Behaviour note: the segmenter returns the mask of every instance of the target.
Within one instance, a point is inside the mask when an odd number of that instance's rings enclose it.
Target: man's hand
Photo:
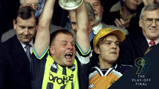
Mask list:
[[[154,2],[154,0],[142,0],[144,4],[144,5],[153,4]]]
[[[126,22],[122,21],[124,20],[120,18],[120,20],[116,18],[116,20],[114,21],[117,27],[124,28],[124,29],[130,26],[129,25],[130,20],[129,20]]]

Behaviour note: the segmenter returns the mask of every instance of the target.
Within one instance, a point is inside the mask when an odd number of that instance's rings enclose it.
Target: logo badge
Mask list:
[[[149,58],[145,57],[141,58],[143,57],[138,57],[140,58],[135,59],[135,65],[138,69],[136,73],[137,74],[146,74],[151,64],[151,60]]]

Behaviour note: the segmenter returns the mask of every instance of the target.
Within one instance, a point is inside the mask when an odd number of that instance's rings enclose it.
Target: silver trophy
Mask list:
[[[84,0],[59,0],[59,4],[62,9],[68,10],[72,10],[76,9],[80,6],[82,5],[83,1]]]

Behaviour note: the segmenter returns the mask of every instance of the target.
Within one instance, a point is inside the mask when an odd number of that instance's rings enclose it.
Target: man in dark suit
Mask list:
[[[31,6],[35,11],[37,9],[38,1],[40,0],[21,0],[20,4],[22,5],[19,7],[26,6]],[[1,42],[4,42],[15,35],[16,31],[14,29],[10,29],[10,30],[6,32],[3,34],[2,33]],[[50,28],[50,33],[52,33],[57,30],[62,29],[64,29],[62,27],[51,24],[50,25],[49,30]]]
[[[122,63],[125,64],[129,64],[134,65],[134,62],[136,58],[141,57],[143,56],[147,48],[153,46],[158,43],[159,43],[159,6],[155,4],[150,4],[146,6],[142,9],[140,16],[139,25],[142,29],[142,34],[131,35],[126,37],[126,39],[121,45],[120,58]]]
[[[33,38],[35,34],[36,29],[37,19],[34,18],[34,9],[29,6],[27,6],[20,8],[18,11],[17,16],[14,22],[13,21],[14,27],[14,28],[16,31],[16,35],[15,35],[11,38],[5,42],[0,44],[0,89],[31,89],[30,84],[30,60],[31,58],[26,53],[26,52],[30,52],[32,51],[31,48],[33,44]],[[26,45],[30,45],[30,49],[28,49],[27,50]]]

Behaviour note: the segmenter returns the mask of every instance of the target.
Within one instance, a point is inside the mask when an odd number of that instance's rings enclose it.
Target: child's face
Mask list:
[[[104,43],[103,41],[99,46],[99,48],[97,48],[98,53],[96,54],[99,54],[99,60],[101,60],[101,59],[107,62],[112,64],[117,61],[119,54],[119,49],[120,51],[119,46],[119,41],[116,35],[110,35],[106,36],[106,38],[104,39]]]

